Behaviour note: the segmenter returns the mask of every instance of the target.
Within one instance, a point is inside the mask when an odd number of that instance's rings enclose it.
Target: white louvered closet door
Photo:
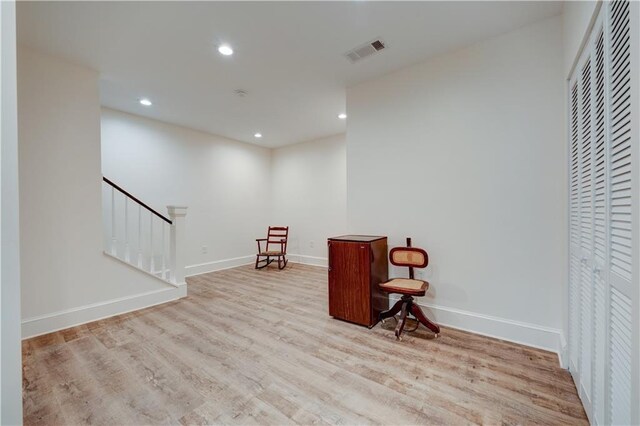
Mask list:
[[[570,244],[570,367],[580,395],[588,410],[591,405],[592,393],[594,330],[594,283],[595,255],[594,238],[596,234],[595,223],[595,193],[597,166],[594,151],[594,103],[591,98],[594,88],[592,51],[587,49],[583,52],[571,82],[570,103]]]
[[[633,358],[638,356],[634,341],[637,336],[637,321],[634,328],[634,309],[637,315],[637,289],[634,289],[634,261],[636,265],[635,287],[637,284],[637,251],[634,252],[634,231],[637,232],[637,223],[634,219],[634,199],[639,188],[634,183],[635,178],[632,166],[636,163],[632,149],[633,142],[637,146],[637,127],[632,133],[631,41],[630,14],[631,5],[627,0],[608,3],[609,24],[608,41],[610,52],[609,75],[611,88],[608,98],[610,121],[608,167],[610,171],[609,193],[610,213],[610,269],[609,274],[610,288],[609,309],[608,362],[610,393],[609,418],[612,424],[632,424],[632,409],[637,410],[639,403],[637,390],[632,404],[633,386],[632,374],[639,374],[633,367]],[[638,117],[637,102],[635,106],[636,124]],[[636,39],[634,48],[638,48]]]
[[[640,4],[620,0],[602,3],[598,17],[569,83],[569,233],[570,247],[569,270],[569,367],[591,423],[623,425],[640,424],[640,368],[639,364],[640,340],[640,308],[638,199],[640,195],[638,180],[640,77],[638,72],[640,52]]]

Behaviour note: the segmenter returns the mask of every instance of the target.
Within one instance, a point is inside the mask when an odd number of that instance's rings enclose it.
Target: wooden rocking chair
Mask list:
[[[286,256],[288,233],[288,227],[270,227],[268,229],[268,234],[267,238],[260,239],[256,239],[258,247],[258,252],[256,259],[255,269],[261,269],[269,265],[277,256],[278,264],[278,268],[281,270],[285,268],[288,262]],[[262,249],[261,241],[266,241],[264,252]]]

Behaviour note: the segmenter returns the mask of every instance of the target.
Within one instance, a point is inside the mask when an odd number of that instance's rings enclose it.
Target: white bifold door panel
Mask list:
[[[640,374],[639,357],[640,325],[639,242],[638,203],[640,188],[638,184],[639,168],[640,75],[638,71],[640,51],[640,3],[625,1],[602,2],[597,19],[569,82],[569,238],[570,244],[569,275],[569,367],[591,423],[621,425],[640,424]]]

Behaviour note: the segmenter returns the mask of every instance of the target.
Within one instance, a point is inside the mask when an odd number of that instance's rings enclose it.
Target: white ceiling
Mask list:
[[[426,59],[431,56],[462,47],[560,13],[562,7],[560,2],[352,2],[19,2],[18,7],[18,39],[20,43],[90,67],[100,72],[102,102],[105,106],[264,146],[275,147],[339,133],[345,131],[345,122],[336,118],[345,108],[346,87]],[[389,48],[352,65],[342,54],[377,37],[383,38]],[[215,50],[221,41],[230,44],[236,52],[230,57],[223,57]],[[136,100],[146,96],[154,102],[153,107],[142,107]],[[249,94],[241,99],[234,94],[235,89],[245,89]],[[262,132],[263,139],[254,139],[254,132]]]

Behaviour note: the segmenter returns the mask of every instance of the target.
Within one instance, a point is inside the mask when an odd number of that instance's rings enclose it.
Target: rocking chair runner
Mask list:
[[[395,331],[396,338],[400,340],[406,321],[408,315],[411,314],[416,318],[417,324],[414,329],[408,331],[415,331],[421,323],[437,335],[440,333],[440,327],[426,317],[420,306],[414,303],[413,296],[424,296],[429,286],[428,282],[414,279],[414,267],[421,268],[425,268],[428,264],[428,255],[425,250],[411,247],[411,238],[407,238],[407,247],[397,247],[392,249],[389,255],[391,263],[397,266],[405,266],[409,268],[409,279],[403,278],[397,278],[384,283],[379,284],[380,289],[388,293],[396,293],[402,295],[401,299],[395,303],[393,307],[379,314],[379,320],[384,321],[385,318],[393,317],[400,312],[400,316]]]
[[[286,258],[286,254],[288,234],[288,227],[270,227],[268,229],[268,234],[267,238],[260,239],[256,239],[258,247],[258,252],[256,259],[255,269],[261,269],[272,263],[277,256],[279,270],[281,270],[285,268],[288,262]],[[266,241],[265,248],[266,249],[262,250],[261,242]]]

